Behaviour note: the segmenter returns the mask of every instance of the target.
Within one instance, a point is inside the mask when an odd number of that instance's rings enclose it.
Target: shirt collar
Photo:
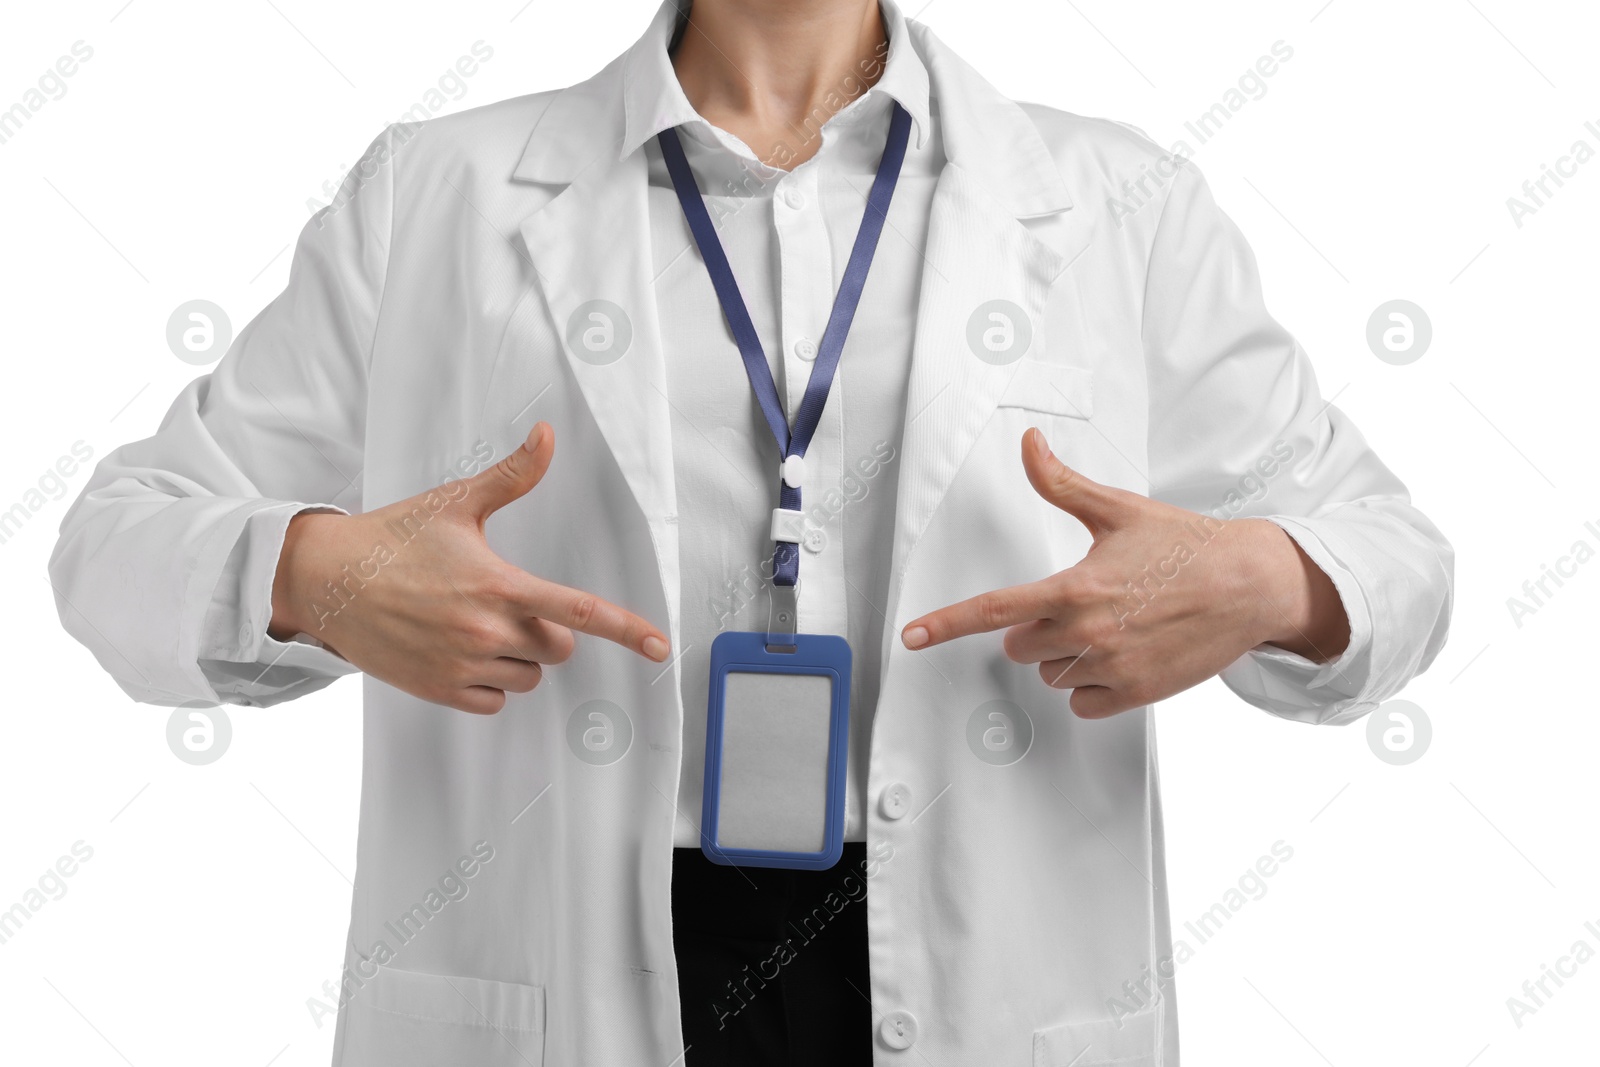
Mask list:
[[[689,102],[674,71],[668,51],[682,14],[684,0],[664,0],[648,30],[630,50],[624,61],[623,96],[625,123],[618,159],[623,159],[663,130],[674,126],[709,126]],[[876,97],[887,97],[899,103],[911,116],[913,144],[920,149],[930,136],[930,83],[928,71],[913,42],[905,17],[893,0],[879,0],[888,39],[888,48],[879,80],[833,117],[849,121]],[[862,74],[871,75],[877,59],[863,60]]]

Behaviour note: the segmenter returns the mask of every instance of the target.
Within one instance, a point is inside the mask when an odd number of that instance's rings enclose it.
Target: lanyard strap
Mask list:
[[[869,271],[905,155],[910,127],[910,114],[895,101],[887,139],[854,244],[791,431],[767,359],[729,263],[674,128],[663,129],[657,138],[674,188],[738,348],[755,395],[783,458],[803,457],[818,426],[842,352]],[[777,540],[775,546],[772,581],[779,586],[794,586],[798,577],[798,545],[792,540]],[[793,513],[801,510],[801,488],[781,477],[779,508]]]

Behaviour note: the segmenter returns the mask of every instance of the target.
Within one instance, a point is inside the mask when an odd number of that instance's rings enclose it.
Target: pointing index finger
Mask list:
[[[902,640],[907,648],[916,650],[947,642],[957,638],[1001,629],[1050,616],[1051,609],[1040,583],[1029,583],[991,591],[945,607],[911,622],[902,630]]]
[[[528,605],[536,616],[580,632],[609,640],[657,662],[665,661],[670,650],[666,637],[655,627],[642,618],[593,594],[535,578]]]

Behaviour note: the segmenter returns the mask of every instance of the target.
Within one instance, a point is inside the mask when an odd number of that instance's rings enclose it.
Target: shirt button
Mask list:
[[[784,201],[790,208],[798,210],[804,206],[805,202],[805,196],[800,190],[793,188],[789,188],[784,193]]]
[[[894,783],[884,789],[880,797],[879,811],[885,819],[893,821],[902,818],[909,811],[912,794],[908,786],[903,783]]]
[[[816,346],[810,339],[802,338],[794,343],[794,353],[800,360],[810,362],[816,358]]]
[[[915,1016],[905,1011],[896,1011],[886,1014],[880,1024],[880,1035],[885,1044],[892,1049],[903,1050],[911,1047],[917,1038],[917,1022]]]
[[[802,544],[810,552],[814,554],[822,552],[827,543],[826,533],[819,528],[811,528],[806,530],[802,537]]]
[[[252,641],[253,631],[251,625],[247,623],[240,626],[239,633],[239,643],[242,649],[248,647]]]

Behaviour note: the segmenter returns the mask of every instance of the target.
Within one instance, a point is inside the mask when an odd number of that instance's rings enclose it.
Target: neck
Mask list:
[[[690,103],[707,121],[741,138],[766,164],[787,169],[809,158],[819,149],[821,125],[882,77],[888,43],[877,0],[694,0],[688,21],[672,59],[676,73]]]

